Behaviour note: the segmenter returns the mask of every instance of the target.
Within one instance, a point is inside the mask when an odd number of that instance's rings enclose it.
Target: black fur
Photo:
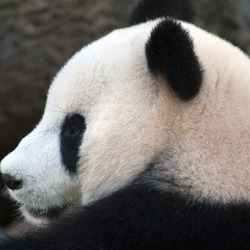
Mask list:
[[[72,216],[67,216],[49,229],[32,236],[28,236],[23,239],[15,239],[11,241],[4,240],[0,241],[0,249],[7,250],[80,250],[95,250],[99,249],[106,250],[178,250],[243,250],[250,249],[250,205],[245,203],[237,204],[232,203],[228,204],[212,204],[208,202],[197,202],[173,193],[160,191],[145,184],[136,184],[125,188],[88,206],[83,208]]]
[[[135,5],[130,14],[129,21],[129,25],[131,26],[161,17],[171,17],[177,19],[183,20],[184,21],[193,22],[194,16],[194,9],[191,3],[191,1],[187,0],[139,0],[137,4]]]
[[[76,114],[66,117],[61,129],[60,138],[60,147],[61,155],[63,163],[67,170],[71,173],[76,173],[76,168],[78,160],[78,156],[79,146],[81,145],[83,134],[86,128],[85,120],[84,117],[79,114]]]
[[[186,100],[192,99],[194,97],[198,94],[202,81],[202,70],[197,57],[195,54],[192,41],[187,32],[181,26],[178,22],[171,19],[166,19],[158,24],[154,29],[146,45],[146,55],[149,68],[153,74],[162,74],[173,90],[178,94],[181,99]]]

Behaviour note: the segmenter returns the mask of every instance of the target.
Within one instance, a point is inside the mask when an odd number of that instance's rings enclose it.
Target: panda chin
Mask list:
[[[22,206],[21,209],[22,213],[26,219],[28,221],[33,224],[42,225],[42,224],[46,224],[50,221],[56,219],[63,213],[67,210],[67,204],[63,205],[65,206],[49,208],[43,209],[27,207],[28,206]]]
[[[54,218],[58,217],[64,210],[64,208],[62,208],[56,207],[58,208],[53,208],[44,210],[40,209],[27,208],[28,212],[34,217],[39,217]]]

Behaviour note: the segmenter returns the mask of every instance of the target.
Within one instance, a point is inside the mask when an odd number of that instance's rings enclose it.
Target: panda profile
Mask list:
[[[250,249],[250,59],[237,48],[225,41],[191,24],[193,13],[189,2],[184,0],[140,0],[130,14],[130,26],[113,32],[85,47],[74,55],[56,76],[50,88],[44,114],[38,126],[22,140],[16,149],[1,161],[1,171],[10,195],[18,204],[26,220],[42,228],[22,238],[0,240],[0,249],[7,250],[56,250],[101,249],[105,250],[146,249]]]

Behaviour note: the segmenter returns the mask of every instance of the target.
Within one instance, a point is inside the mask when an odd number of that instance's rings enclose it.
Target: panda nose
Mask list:
[[[21,189],[23,185],[23,181],[15,178],[15,177],[12,176],[8,174],[2,174],[2,179],[4,183],[9,189],[13,190],[17,190]]]

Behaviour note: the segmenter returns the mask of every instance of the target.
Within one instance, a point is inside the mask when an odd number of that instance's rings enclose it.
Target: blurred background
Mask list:
[[[32,130],[41,117],[46,97],[47,90],[54,76],[67,60],[78,50],[85,45],[114,29],[126,26],[129,12],[135,0],[38,0],[28,0],[24,1],[18,0],[0,0],[0,160],[17,146],[22,137]],[[250,55],[250,0],[193,0],[197,13],[197,25],[228,40]],[[15,216],[15,210],[6,197],[0,194],[0,228],[9,224]],[[1,181],[0,189],[4,190]]]

